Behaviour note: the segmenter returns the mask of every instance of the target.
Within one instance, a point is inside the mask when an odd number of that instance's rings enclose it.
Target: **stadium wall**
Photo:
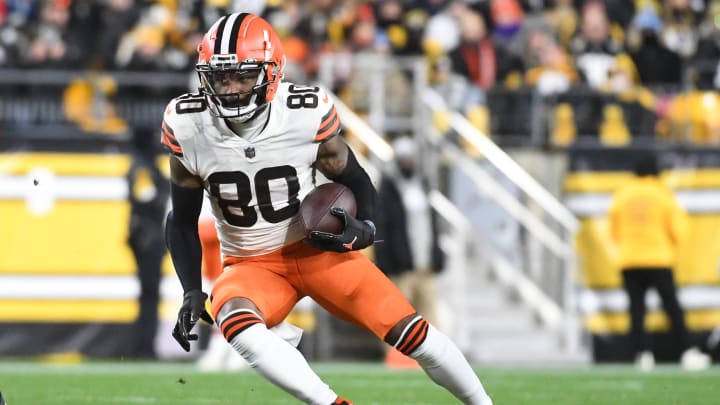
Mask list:
[[[129,217],[126,177],[132,158],[114,142],[99,142],[102,148],[87,147],[94,142],[78,143],[78,150],[67,152],[46,152],[37,145],[25,145],[25,151],[0,153],[0,216],[3,230],[0,234],[0,309],[0,356],[50,355],[69,352],[96,357],[114,357],[123,355],[138,309],[139,285],[135,276],[135,262],[126,241]],[[161,318],[166,324],[173,319],[181,292],[170,263],[167,259],[163,265],[164,278],[161,289],[162,302],[160,308]],[[168,167],[165,157],[159,157],[157,164],[164,170]]]
[[[631,168],[636,157],[649,147],[637,146],[624,148],[574,147],[569,150],[569,170],[564,182],[565,202],[581,221],[577,242],[583,287],[579,300],[583,316],[584,328],[592,338],[594,359],[599,362],[631,360],[630,345],[628,341],[629,319],[627,312],[627,299],[622,289],[621,272],[614,260],[614,253],[608,230],[607,212],[614,190],[632,176]],[[675,278],[679,288],[679,298],[686,311],[686,319],[693,343],[705,348],[706,339],[710,331],[720,324],[720,207],[720,155],[715,148],[668,148],[658,149],[662,170],[662,178],[674,191],[690,215],[690,229],[687,240],[681,245],[675,271]],[[653,292],[647,297],[649,311],[645,322],[654,339],[656,354],[659,360],[677,360],[680,351],[669,333],[670,323],[661,308],[659,297]]]

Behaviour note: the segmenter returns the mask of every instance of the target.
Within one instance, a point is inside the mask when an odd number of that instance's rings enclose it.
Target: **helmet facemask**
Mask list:
[[[211,112],[220,118],[228,119],[239,122],[244,122],[250,119],[267,104],[267,87],[278,79],[277,75],[273,75],[275,69],[275,64],[271,62],[260,63],[252,61],[237,62],[237,55],[212,55],[210,63],[195,65],[199,76],[200,84],[199,90],[206,98]],[[233,81],[241,81],[257,74],[257,78],[253,86],[246,91],[227,93],[220,88]],[[273,69],[268,76],[268,69]]]

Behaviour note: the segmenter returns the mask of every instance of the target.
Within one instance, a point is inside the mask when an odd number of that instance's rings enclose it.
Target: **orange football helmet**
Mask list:
[[[266,106],[275,96],[280,82],[284,76],[285,57],[281,41],[277,33],[267,21],[256,15],[248,13],[234,13],[222,17],[208,30],[198,48],[199,57],[196,67],[200,81],[200,92],[205,95],[211,110],[218,117],[236,119],[244,121],[253,117],[255,113]],[[235,93],[229,94],[219,94],[213,84],[224,77],[247,74],[258,73],[257,81],[250,91],[250,98],[245,98],[246,94]]]

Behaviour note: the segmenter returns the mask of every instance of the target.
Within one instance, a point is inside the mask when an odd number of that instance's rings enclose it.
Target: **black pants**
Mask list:
[[[158,312],[160,297],[161,267],[165,252],[165,248],[162,241],[157,241],[151,245],[133,249],[137,266],[137,275],[140,283],[139,308],[138,316],[134,324],[133,331],[134,335],[131,340],[128,356],[136,358],[155,358],[154,342],[159,322]]]
[[[629,297],[631,324],[630,336],[635,353],[652,349],[652,343],[644,329],[644,321],[646,312],[645,297],[646,291],[651,287],[655,287],[662,301],[662,306],[670,319],[672,326],[672,331],[676,342],[682,350],[688,349],[688,336],[683,312],[678,299],[672,271],[670,268],[627,268],[622,271],[624,288]]]

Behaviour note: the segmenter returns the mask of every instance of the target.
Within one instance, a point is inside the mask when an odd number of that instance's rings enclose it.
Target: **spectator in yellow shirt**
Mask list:
[[[629,298],[631,323],[630,337],[635,355],[635,364],[640,370],[649,371],[654,367],[654,358],[650,340],[644,329],[644,321],[646,312],[645,293],[651,286],[656,289],[662,300],[663,307],[670,319],[675,337],[682,350],[681,363],[685,369],[694,370],[708,368],[711,359],[698,349],[690,346],[682,308],[678,299],[672,271],[677,247],[685,231],[687,214],[677,201],[671,190],[660,181],[658,164],[654,153],[640,158],[634,168],[635,178],[617,191],[613,197],[609,214],[611,236],[618,248],[624,288]]]

